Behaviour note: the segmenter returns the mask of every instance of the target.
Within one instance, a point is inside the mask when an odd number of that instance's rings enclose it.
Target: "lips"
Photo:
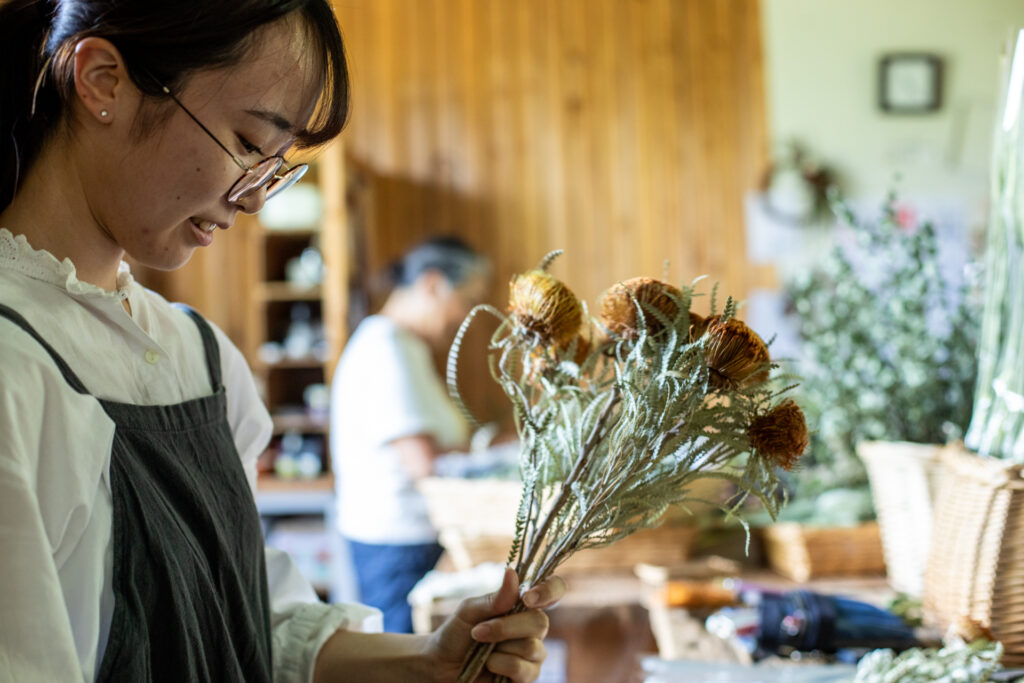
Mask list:
[[[213,231],[218,227],[216,223],[196,218],[190,218],[189,222],[192,228],[193,236],[200,246],[209,246],[213,241]]]

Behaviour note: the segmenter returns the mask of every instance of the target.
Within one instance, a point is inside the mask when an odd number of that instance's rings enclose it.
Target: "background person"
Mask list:
[[[436,564],[443,550],[428,516],[425,501],[416,488],[416,481],[433,473],[435,458],[443,452],[468,447],[469,427],[449,397],[445,384],[435,368],[433,353],[446,351],[464,317],[487,293],[490,271],[488,261],[455,238],[436,238],[410,249],[391,269],[392,290],[380,313],[362,320],[346,345],[332,382],[331,449],[336,474],[339,528],[348,543],[362,601],[383,611],[385,631],[412,632],[411,609],[406,599],[411,589]]]

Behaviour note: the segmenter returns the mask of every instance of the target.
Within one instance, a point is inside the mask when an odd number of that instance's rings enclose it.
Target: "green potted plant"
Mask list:
[[[788,287],[804,351],[796,369],[804,379],[800,395],[814,433],[807,465],[789,479],[795,503],[787,509],[790,517],[809,524],[851,523],[877,515],[890,583],[898,590],[920,597],[931,531],[931,515],[939,453],[944,443],[962,436],[970,418],[976,370],[977,309],[969,292],[969,283],[953,284],[940,267],[938,241],[932,223],[915,224],[901,208],[894,192],[889,194],[877,220],[861,218],[834,195],[831,203],[847,237],[816,270],[802,274]]]

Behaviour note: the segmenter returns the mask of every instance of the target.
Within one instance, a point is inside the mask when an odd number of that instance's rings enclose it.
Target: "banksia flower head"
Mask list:
[[[652,311],[658,311],[665,319],[672,321],[676,318],[683,295],[679,289],[665,282],[647,277],[637,277],[615,284],[604,293],[600,305],[600,322],[613,334],[628,340],[636,340],[641,334],[641,326],[646,327],[647,332],[653,335],[663,330],[665,326],[662,319]],[[639,304],[643,314],[643,323],[636,305]]]
[[[582,305],[575,295],[567,286],[544,269],[553,257],[549,255],[538,269],[514,276],[510,284],[510,295],[509,312],[514,324],[544,345],[559,348],[567,348],[576,337],[581,325],[583,313]]]
[[[706,334],[708,338],[706,353],[706,364],[710,371],[711,382],[717,389],[731,389],[765,381],[768,377],[769,371],[765,366],[770,359],[767,347],[757,334],[741,321],[735,318],[724,320],[717,316],[713,316],[706,321]]]
[[[760,454],[786,470],[791,470],[808,445],[809,437],[804,414],[792,399],[787,399],[765,414],[755,418],[748,429],[748,435],[751,445]]]

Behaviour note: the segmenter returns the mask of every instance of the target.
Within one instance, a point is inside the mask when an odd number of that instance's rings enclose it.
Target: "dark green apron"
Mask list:
[[[222,385],[218,344],[208,323],[194,311],[187,310],[201,332],[213,394],[174,405],[142,406],[97,399],[116,426],[109,468],[113,507],[113,613],[108,642],[97,681],[257,683],[271,680],[271,645],[268,590],[262,534],[258,514],[227,420],[225,391]],[[83,394],[89,393],[58,353],[15,311],[0,304],[0,314],[21,327],[46,349],[71,387]]]

